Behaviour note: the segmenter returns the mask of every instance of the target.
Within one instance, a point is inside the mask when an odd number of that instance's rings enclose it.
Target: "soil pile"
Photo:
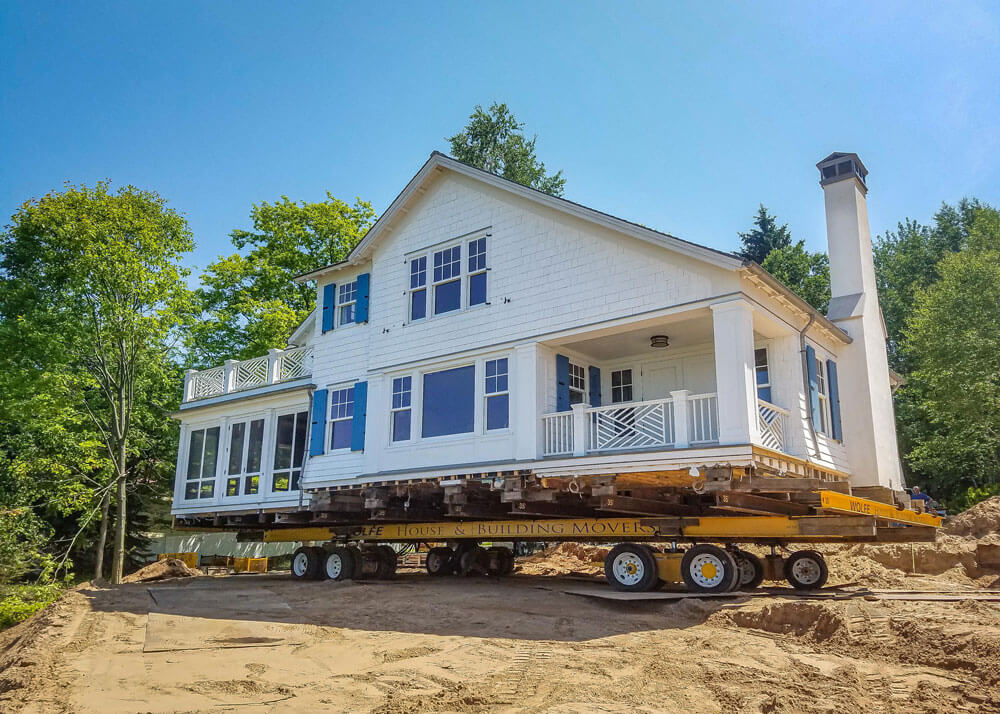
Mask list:
[[[587,576],[603,574],[603,561],[609,550],[609,547],[595,546],[566,542],[546,549],[529,557],[518,559],[517,572],[528,575],[583,575]]]
[[[950,535],[977,538],[982,538],[994,534],[1000,534],[1000,496],[996,496],[979,503],[971,508],[952,518],[948,519],[943,528],[944,532]]]
[[[202,571],[188,567],[183,561],[170,558],[150,564],[123,578],[124,583],[138,583],[158,581],[170,578],[195,577],[205,575]]]

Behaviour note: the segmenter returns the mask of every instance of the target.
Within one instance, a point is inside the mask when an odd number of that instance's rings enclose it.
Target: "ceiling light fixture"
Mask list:
[[[664,335],[655,335],[650,338],[650,343],[651,347],[656,348],[665,348],[669,347],[669,340],[668,336]]]

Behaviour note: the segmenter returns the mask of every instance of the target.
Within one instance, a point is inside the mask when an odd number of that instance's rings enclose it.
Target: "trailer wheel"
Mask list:
[[[323,575],[331,580],[337,581],[341,581],[349,578],[353,575],[355,566],[353,555],[347,547],[339,546],[326,553],[323,563]]]
[[[818,589],[824,586],[828,577],[828,568],[822,555],[816,551],[808,550],[794,552],[784,563],[784,571],[786,579],[795,589],[802,590]]]
[[[764,571],[762,562],[756,555],[742,550],[735,550],[731,552],[736,562],[739,575],[737,589],[745,591],[750,591],[756,589],[762,583],[764,576]]]
[[[736,562],[732,555],[725,550],[714,545],[700,544],[689,548],[684,554],[681,564],[681,573],[685,584],[690,591],[706,593],[723,593],[733,591],[739,582],[739,574]]]
[[[502,576],[508,576],[513,573],[515,566],[515,558],[513,550],[505,548],[502,548],[502,568],[500,574]]]
[[[300,580],[307,580],[316,579],[319,573],[321,564],[319,555],[316,548],[306,546],[302,546],[295,550],[292,558],[291,569],[291,573],[294,578]]]
[[[358,580],[366,578],[364,571],[364,555],[359,547],[352,545],[350,546],[346,546],[346,548],[351,555],[353,560],[353,569],[348,577],[353,580]]]
[[[654,589],[659,583],[657,564],[652,552],[648,547],[638,544],[627,543],[616,546],[610,551],[605,559],[604,567],[606,579],[614,589],[629,592],[644,592]]]
[[[455,553],[450,548],[444,547],[436,547],[429,550],[426,557],[426,567],[429,575],[437,577],[449,575],[455,572]]]
[[[487,571],[488,559],[485,549],[478,545],[475,545],[460,552],[458,560],[458,570],[462,575],[467,576],[477,574],[486,574]]]
[[[490,576],[498,577],[508,575],[513,569],[513,555],[509,548],[502,547],[493,547],[489,549],[489,566],[486,570]]]
[[[379,579],[391,579],[395,576],[397,564],[397,554],[389,545],[381,544],[376,547],[375,551],[379,558],[378,570],[375,576]]]

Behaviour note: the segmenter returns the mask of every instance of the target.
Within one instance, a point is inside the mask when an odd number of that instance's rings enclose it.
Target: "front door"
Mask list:
[[[643,368],[642,377],[642,399],[645,401],[670,398],[670,392],[682,389],[678,376],[679,368],[675,365],[648,365]]]

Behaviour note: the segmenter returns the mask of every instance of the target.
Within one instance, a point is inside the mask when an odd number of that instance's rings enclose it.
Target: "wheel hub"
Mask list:
[[[692,559],[690,566],[690,573],[693,581],[703,588],[711,588],[720,584],[724,578],[725,570],[725,565],[717,556],[706,553],[698,555]]]
[[[338,555],[332,554],[327,557],[326,566],[327,574],[330,579],[337,579],[340,575],[343,569],[343,565],[342,558]]]
[[[305,553],[300,553],[294,558],[292,566],[296,576],[303,576],[306,572],[308,568],[308,558]]]
[[[806,584],[812,584],[818,582],[821,576],[821,571],[819,566],[815,561],[810,558],[800,558],[793,563],[792,568],[792,573],[799,582]]]
[[[644,573],[644,567],[642,561],[633,553],[622,553],[615,558],[612,568],[616,578],[622,584],[631,586],[637,584],[642,580]]]

